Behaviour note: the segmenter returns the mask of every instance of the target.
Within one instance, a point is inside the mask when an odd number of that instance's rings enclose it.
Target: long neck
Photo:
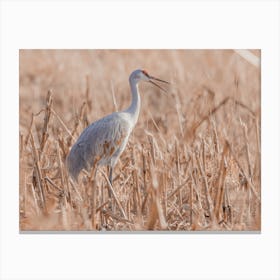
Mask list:
[[[138,84],[134,81],[130,79],[129,78],[130,88],[131,88],[132,100],[130,105],[125,111],[131,114],[132,120],[134,124],[135,125],[138,119],[140,110],[141,102],[140,96],[138,90]]]

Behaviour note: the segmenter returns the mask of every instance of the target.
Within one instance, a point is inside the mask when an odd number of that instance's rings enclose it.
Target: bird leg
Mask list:
[[[109,166],[109,180],[112,187],[113,185],[113,167],[111,166]],[[109,196],[110,200],[112,197],[112,193],[110,187],[109,189]]]
[[[113,203],[114,198],[113,200],[113,198],[114,196],[112,192],[111,188],[113,188],[113,166],[109,166],[109,181],[111,185],[111,186],[108,190],[110,203],[110,207],[109,207],[113,213],[115,210],[115,203]]]

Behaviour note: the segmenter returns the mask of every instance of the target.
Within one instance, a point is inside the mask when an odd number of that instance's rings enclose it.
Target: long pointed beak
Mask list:
[[[168,93],[166,90],[159,85],[152,80],[154,80],[168,84],[170,84],[169,82],[156,78],[152,76],[149,76],[149,80],[150,78],[149,82],[156,86],[165,92]]]

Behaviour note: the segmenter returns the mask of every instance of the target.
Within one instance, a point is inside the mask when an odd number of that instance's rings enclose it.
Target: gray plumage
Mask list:
[[[162,82],[166,82],[151,76],[144,70],[139,70],[139,69],[132,72],[129,79],[132,97],[132,101],[129,107],[123,111],[113,113],[89,125],[82,133],[72,148],[66,160],[66,165],[69,173],[76,182],[82,169],[90,171],[94,164],[101,165],[106,165],[110,167],[109,179],[112,185],[112,177],[113,169],[125,147],[128,141],[129,136],[135,125],[138,119],[141,101],[138,89],[138,85],[139,81],[145,81],[154,84],[163,90],[165,90],[151,80],[156,80]]]
[[[110,167],[114,167],[120,155],[123,151],[128,140],[131,130],[131,122],[129,119],[129,114],[124,112],[114,113],[103,118],[93,123],[84,130],[77,141],[73,146],[70,153],[67,158],[67,166],[70,174],[76,181],[81,170],[84,169],[88,171],[92,168],[95,162],[99,165],[109,165]]]

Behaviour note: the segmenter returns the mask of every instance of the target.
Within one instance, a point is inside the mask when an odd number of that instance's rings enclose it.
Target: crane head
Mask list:
[[[166,92],[166,90],[156,83],[153,81],[158,81],[164,83],[169,84],[169,82],[156,78],[150,75],[149,75],[147,71],[142,69],[138,69],[134,71],[133,71],[130,76],[130,80],[134,82],[135,83],[139,83],[137,82],[144,81],[149,82],[156,86],[162,90]]]

